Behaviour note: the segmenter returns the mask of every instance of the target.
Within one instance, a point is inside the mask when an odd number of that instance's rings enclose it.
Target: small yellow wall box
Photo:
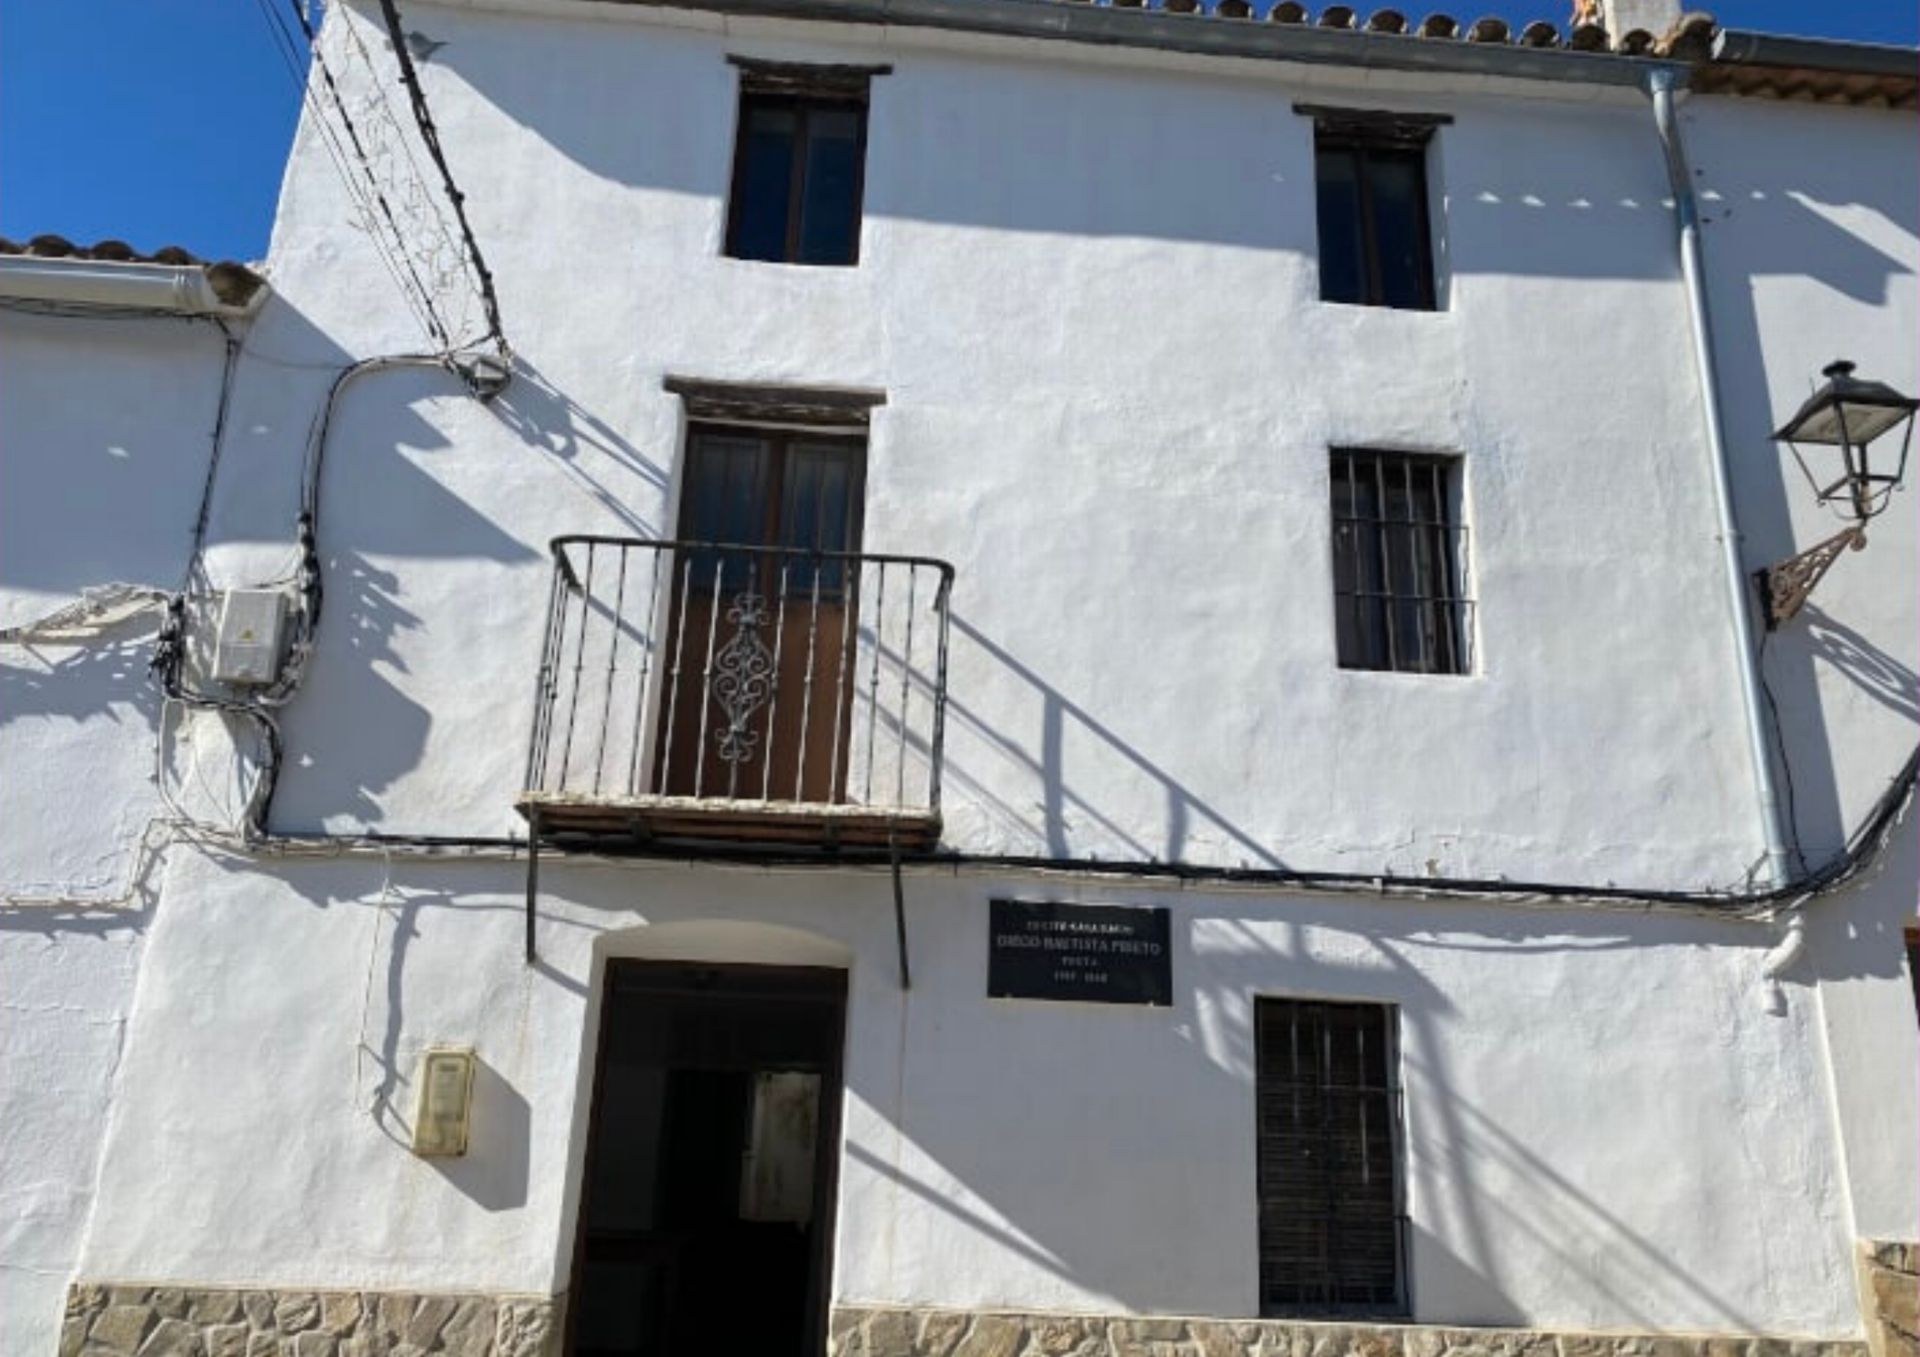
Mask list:
[[[412,1139],[412,1151],[420,1157],[457,1157],[467,1153],[475,1061],[475,1053],[471,1048],[436,1046],[423,1051],[419,1071],[419,1094]]]

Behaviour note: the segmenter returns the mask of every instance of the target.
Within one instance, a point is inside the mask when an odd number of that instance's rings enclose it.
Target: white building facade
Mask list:
[[[1667,16],[1640,38],[1419,25],[1021,0],[415,4],[403,43],[473,235],[452,210],[377,6],[330,5],[260,292],[239,305],[118,293],[114,262],[0,255],[3,472],[5,908],[0,914],[0,1350],[75,1353],[1336,1353],[1909,1351],[1920,1206],[1920,1030],[1907,952],[1920,866],[1907,808],[1920,703],[1920,536],[1901,492],[1777,630],[1745,577],[1840,530],[1772,437],[1839,357],[1904,393],[1920,390],[1920,185],[1912,53],[1764,38]],[[114,611],[39,621],[117,582]],[[1671,164],[1650,87],[1677,88]],[[232,668],[265,631],[266,674]],[[1739,559],[1723,552],[1721,464]]]

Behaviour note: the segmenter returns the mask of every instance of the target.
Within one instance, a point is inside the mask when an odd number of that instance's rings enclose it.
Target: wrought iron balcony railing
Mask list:
[[[578,535],[557,538],[525,791],[518,805],[537,835],[577,834],[675,840],[710,838],[816,845],[928,847],[938,840],[951,565],[927,558]]]

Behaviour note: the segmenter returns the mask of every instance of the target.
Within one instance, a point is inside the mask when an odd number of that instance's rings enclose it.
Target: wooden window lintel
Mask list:
[[[839,429],[869,427],[872,407],[886,404],[886,393],[860,389],[771,384],[736,383],[670,375],[663,380],[665,390],[682,398],[689,419],[718,422],[812,426]]]

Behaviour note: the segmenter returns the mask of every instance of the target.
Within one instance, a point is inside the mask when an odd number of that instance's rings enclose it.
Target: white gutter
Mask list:
[[[197,264],[181,265],[13,255],[0,255],[0,298],[90,308],[240,319],[256,313],[270,289],[262,281],[238,304],[223,300],[209,279],[209,269],[224,267]]]
[[[1713,338],[1703,272],[1698,209],[1675,115],[1674,93],[1679,74],[1672,68],[1657,67],[1646,72],[1646,82],[1666,160],[1675,208],[1683,282],[1686,290],[1705,431],[1712,458],[1719,541],[1723,557],[1726,598],[1740,660],[1738,668],[1752,778],[1761,814],[1768,885],[1779,888],[1790,880],[1781,806],[1761,709],[1761,683],[1750,608],[1750,582],[1740,549],[1741,540],[1734,510]]]

